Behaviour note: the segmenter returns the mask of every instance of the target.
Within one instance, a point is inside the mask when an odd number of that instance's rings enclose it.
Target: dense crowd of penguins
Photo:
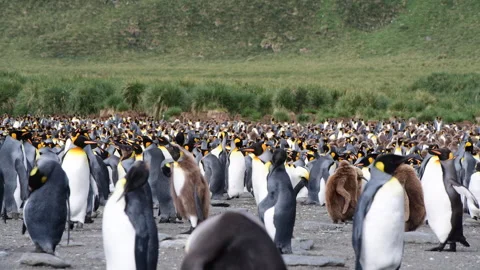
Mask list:
[[[107,269],[156,269],[158,257],[158,241],[156,219],[161,223],[187,220],[191,226],[182,269],[287,269],[280,254],[292,253],[291,242],[295,223],[297,198],[306,205],[325,205],[333,222],[353,221],[352,243],[356,258],[356,269],[399,269],[402,260],[404,231],[411,231],[428,222],[440,243],[431,251],[456,250],[456,242],[469,247],[463,232],[463,217],[465,212],[475,219],[480,217],[478,202],[480,198],[480,127],[470,124],[445,124],[440,117],[431,122],[421,123],[394,118],[387,121],[365,121],[361,119],[330,120],[317,124],[280,123],[272,119],[267,124],[244,121],[186,120],[170,122],[146,117],[112,117],[92,119],[60,116],[38,117],[12,117],[5,115],[0,121],[0,201],[3,219],[23,218],[23,233],[28,232],[38,252],[54,254],[64,232],[94,221],[100,205],[104,206],[102,229]],[[227,206],[229,201],[247,192],[251,193],[258,207],[258,217],[241,211],[228,211],[209,218],[209,207],[214,206]]]

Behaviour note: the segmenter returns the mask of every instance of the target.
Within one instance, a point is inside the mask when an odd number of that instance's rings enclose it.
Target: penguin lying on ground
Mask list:
[[[207,218],[209,213],[210,201],[209,190],[207,184],[198,167],[191,153],[183,149],[177,145],[171,144],[168,149],[172,156],[173,160],[165,160],[162,165],[162,169],[165,174],[171,178],[171,193],[177,213],[182,217],[189,220],[191,224],[191,229],[185,233],[191,233],[196,227],[196,226]]]
[[[213,217],[200,224],[196,230],[192,233],[187,242],[186,247],[186,254],[182,263],[181,270],[201,270],[205,269],[214,270],[254,270],[258,269],[271,270],[287,270],[285,264],[275,245],[271,240],[265,229],[255,216],[247,213],[229,211]]]
[[[341,161],[334,174],[329,177],[326,186],[326,205],[328,213],[334,223],[343,222],[347,220],[351,220],[354,214],[358,198],[360,195],[361,184],[361,179],[358,178],[358,174],[356,168],[346,161]]]
[[[421,182],[418,178],[415,171],[411,166],[405,164],[401,164],[396,170],[394,175],[399,181],[403,186],[405,190],[405,231],[413,231],[417,229],[421,225],[422,225],[425,219],[426,213]]]
[[[103,242],[106,260],[107,270],[126,269],[140,269],[153,270],[157,268],[158,254],[158,235],[157,228],[152,213],[153,209],[152,196],[148,181],[149,172],[146,164],[142,161],[137,161],[131,168],[125,178],[119,180],[116,185],[115,190],[107,202],[104,211],[102,228]]]
[[[47,159],[40,159],[37,166],[30,171],[29,184],[30,195],[24,207],[24,226],[21,233],[24,233],[27,229],[30,237],[34,243],[38,252],[44,252],[54,255],[55,249],[58,244],[61,240],[67,220],[67,207],[69,196],[68,178],[58,162]]]
[[[352,236],[352,242],[356,258],[356,269],[399,269],[402,262],[404,242],[404,229],[405,225],[404,216],[404,189],[398,180],[393,175],[396,168],[407,159],[404,157],[390,154],[386,154],[377,158],[371,169],[371,178],[360,197],[356,211],[355,211]]]

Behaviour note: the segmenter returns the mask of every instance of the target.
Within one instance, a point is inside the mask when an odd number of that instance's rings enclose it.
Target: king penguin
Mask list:
[[[427,162],[425,166],[425,170],[421,179],[427,217],[428,223],[440,242],[439,246],[431,249],[428,251],[443,251],[447,242],[450,246],[447,251],[456,252],[456,243],[459,242],[466,247],[470,246],[463,234],[463,208],[460,195],[466,196],[467,200],[474,200],[474,203],[478,209],[478,204],[469,190],[459,183],[455,169],[453,155],[449,149],[442,148],[428,151],[432,156]]]
[[[475,167],[475,171],[474,172],[471,176],[470,182],[468,187],[471,192],[475,197],[478,200],[480,200],[480,162],[478,162]],[[473,209],[468,209],[470,210],[470,214],[473,219],[478,220],[479,217],[475,215]]]
[[[54,255],[55,249],[62,237],[67,219],[67,208],[69,193],[68,179],[60,164],[54,160],[44,159],[38,159],[37,167],[32,168],[29,179],[29,185],[30,195],[24,206],[24,223],[23,234],[27,230],[38,251],[48,253]]]
[[[251,146],[246,148],[241,149],[241,151],[254,153],[254,157],[252,159],[252,186],[253,192],[257,206],[268,194],[267,185],[267,177],[271,163],[269,160],[265,161],[260,158],[264,153],[268,151],[267,146],[264,142],[257,142]]]
[[[403,163],[406,159],[405,157],[389,154],[382,155],[375,161],[371,170],[371,178],[360,197],[354,216],[352,242],[356,257],[356,270],[367,269],[399,269],[402,261],[404,244],[404,189],[398,180],[393,175],[397,167]]]
[[[243,154],[239,149],[242,145],[242,140],[239,138],[234,138],[232,145],[232,149],[228,157],[227,162],[227,172],[226,174],[228,186],[227,184],[228,196],[229,198],[238,197],[243,193],[244,189],[244,180],[246,169],[246,165],[245,158]]]
[[[104,250],[106,259],[107,270],[126,269],[141,269],[152,270],[157,268],[158,254],[158,234],[156,225],[152,214],[153,208],[152,197],[148,181],[149,172],[146,164],[142,161],[137,161],[131,168],[125,178],[119,180],[112,195],[109,199],[104,209],[102,229]]]
[[[272,168],[267,178],[268,186],[268,195],[258,206],[259,215],[266,227],[267,231],[281,253],[288,254],[292,253],[291,242],[296,214],[296,196],[289,177],[285,169],[285,163],[287,155],[284,149],[275,149],[272,159]]]
[[[90,144],[96,144],[92,141],[88,141],[86,137],[82,135],[78,135],[72,139],[75,147],[68,150],[63,157],[62,168],[65,172],[69,180],[70,195],[69,202],[70,200],[71,221],[76,222],[78,227],[82,227],[85,222],[85,219],[87,211],[87,199],[88,199],[91,177],[88,157],[83,148]]]
[[[181,270],[207,269],[214,270],[254,270],[258,269],[271,270],[287,270],[285,264],[279,252],[262,225],[256,217],[246,212],[229,211],[208,219],[197,228],[189,237],[185,248],[186,254],[181,266]],[[241,234],[237,233],[242,230]]]

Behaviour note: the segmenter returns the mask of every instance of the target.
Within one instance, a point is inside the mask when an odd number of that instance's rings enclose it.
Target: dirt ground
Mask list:
[[[297,203],[297,214],[294,237],[300,239],[310,239],[314,241],[314,247],[307,254],[334,257],[346,260],[346,267],[327,267],[322,269],[354,269],[354,255],[351,243],[351,236],[352,224],[333,224],[329,218],[325,207],[313,206],[307,206]],[[403,258],[402,269],[480,269],[480,223],[471,220],[465,216],[465,235],[471,247],[467,248],[462,246],[457,247],[457,253],[443,252],[425,252],[425,250],[437,244],[425,244],[409,243],[405,244],[405,250]],[[73,242],[73,246],[57,246],[57,255],[71,263],[73,269],[105,269],[105,259],[103,253],[101,226],[101,218],[96,218],[94,224],[86,224],[83,229],[78,229],[72,232],[71,238]],[[21,235],[22,224],[20,220],[8,220],[7,224],[0,223],[0,254],[4,251],[8,255],[0,255],[0,269],[52,269],[47,267],[30,267],[19,264],[19,260],[23,253],[33,251],[34,247],[27,235]],[[183,248],[160,248],[159,253],[158,269],[179,269],[184,253]],[[232,205],[228,208],[212,208],[211,215],[235,208],[242,208],[256,215],[256,209],[254,199],[245,197],[228,201]],[[190,225],[186,224],[158,224],[158,232],[174,236],[188,229]],[[428,226],[422,226],[418,231],[428,233],[432,233]],[[311,267],[290,267],[295,270],[316,269]]]

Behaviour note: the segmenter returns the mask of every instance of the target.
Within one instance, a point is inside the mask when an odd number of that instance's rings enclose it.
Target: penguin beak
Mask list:
[[[254,149],[250,148],[242,148],[244,149],[240,149],[240,151],[245,152],[249,152],[253,153],[254,151]]]
[[[97,144],[97,142],[95,141],[85,141],[85,144],[91,144],[89,145]]]
[[[436,150],[431,150],[431,152],[437,154],[437,155],[441,155],[441,152]]]

